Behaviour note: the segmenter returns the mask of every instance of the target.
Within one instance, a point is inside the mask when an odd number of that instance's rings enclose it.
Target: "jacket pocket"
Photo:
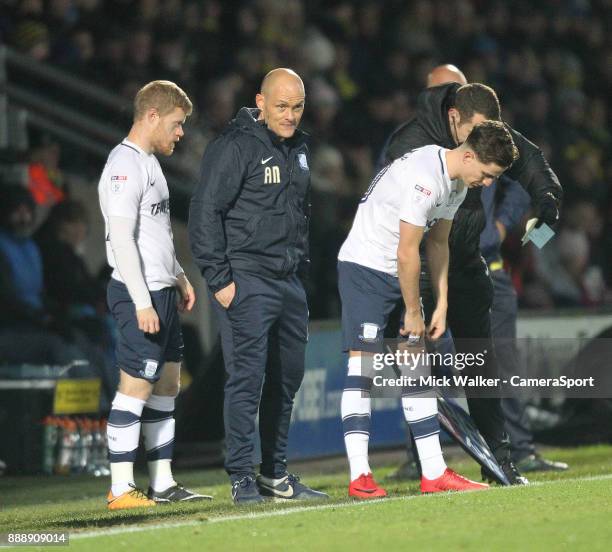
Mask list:
[[[239,303],[242,298],[242,285],[237,282],[235,276],[233,281],[235,288],[235,293],[233,299],[227,307],[224,307],[214,294],[213,295],[214,300],[218,303],[220,307],[227,311],[231,310]]]
[[[266,249],[277,246],[286,244],[290,231],[290,221],[286,212],[272,212],[264,214],[259,222],[255,232],[255,239],[262,245],[262,249]]]
[[[280,254],[286,245],[289,235],[290,227],[289,218],[285,211],[271,211],[266,213],[258,215],[252,226],[252,230],[249,234],[249,238],[242,243],[239,250],[255,254]]]
[[[234,251],[241,249],[252,240],[255,231],[260,222],[262,215],[256,214],[244,219],[234,219],[228,225],[227,235],[229,250]]]

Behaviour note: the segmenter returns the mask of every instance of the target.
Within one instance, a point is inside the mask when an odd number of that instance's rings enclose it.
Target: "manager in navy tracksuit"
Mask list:
[[[220,327],[226,374],[224,416],[227,452],[225,466],[232,482],[232,496],[236,503],[262,501],[262,495],[301,499],[328,498],[298,482],[299,478],[287,472],[286,461],[287,438],[294,397],[303,379],[308,313],[305,291],[298,275],[308,265],[308,194],[310,182],[309,153],[304,133],[297,129],[304,109],[305,95],[302,81],[292,70],[276,69],[266,76],[256,97],[257,109],[242,108],[221,135],[209,144],[204,154],[198,186],[192,199],[189,220],[189,235],[194,258],[208,284],[212,302]],[[262,461],[260,474],[255,481],[254,460],[255,423],[258,411]]]

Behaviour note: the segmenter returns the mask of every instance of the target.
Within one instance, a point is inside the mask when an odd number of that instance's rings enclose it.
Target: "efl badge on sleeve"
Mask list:
[[[111,176],[111,191],[116,194],[120,193],[122,191],[125,181],[127,181],[127,176],[119,175],[113,175],[115,176]]]

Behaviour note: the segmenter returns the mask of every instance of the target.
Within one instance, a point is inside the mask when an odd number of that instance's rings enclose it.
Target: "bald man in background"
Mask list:
[[[226,448],[225,468],[232,482],[232,498],[236,504],[262,502],[263,496],[299,500],[327,499],[327,495],[309,488],[287,471],[286,451],[293,401],[303,379],[308,317],[306,295],[300,277],[308,266],[309,189],[310,185],[309,152],[305,136],[298,128],[305,107],[305,90],[301,78],[290,69],[278,68],[267,74],[255,99],[257,109],[243,107],[219,137],[209,144],[203,156],[199,183],[191,202],[189,225],[191,248],[196,262],[208,284],[211,301],[220,327],[226,374],[224,413]],[[255,422],[258,412],[261,447],[260,475],[256,477],[254,467]]]
[[[454,65],[450,64],[444,64],[436,67],[427,75],[427,87],[429,88],[440,85],[453,82],[462,85],[467,84],[467,79],[461,70]]]

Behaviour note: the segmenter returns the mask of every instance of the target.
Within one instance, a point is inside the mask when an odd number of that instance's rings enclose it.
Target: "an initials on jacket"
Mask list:
[[[273,166],[271,167],[265,167],[264,180],[264,184],[280,184],[280,171],[279,166]]]

